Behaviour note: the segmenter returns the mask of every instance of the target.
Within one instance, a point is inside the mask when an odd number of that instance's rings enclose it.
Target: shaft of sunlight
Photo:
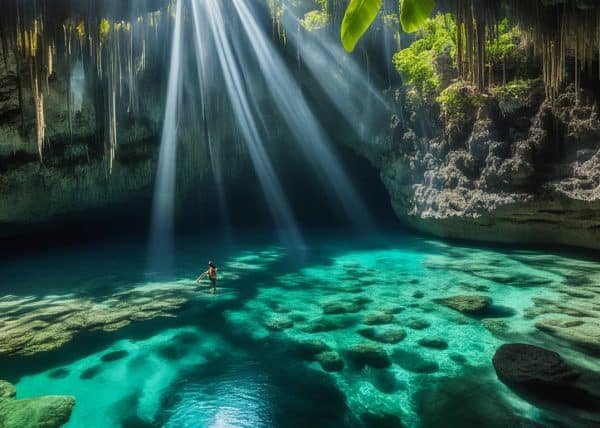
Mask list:
[[[177,1],[176,6],[176,11],[172,42],[165,110],[154,191],[151,222],[150,251],[149,266],[151,270],[167,271],[171,268],[174,255],[174,221],[175,201],[178,116],[181,99],[182,75],[181,55],[182,47],[182,1]]]
[[[268,89],[277,107],[303,152],[305,156],[310,162],[325,188],[339,201],[350,218],[363,229],[372,229],[374,223],[336,157],[329,147],[325,133],[310,108],[297,82],[292,75],[275,47],[268,39],[260,27],[247,2],[240,0],[233,0],[233,4],[244,32],[242,39],[235,44],[236,51],[238,58],[243,58],[245,51],[245,41],[251,41],[251,51],[258,63]]]
[[[384,113],[390,110],[389,104],[350,55],[344,51],[338,40],[333,40],[327,33],[321,33],[317,36],[310,33],[301,35],[300,30],[299,19],[292,11],[294,6],[287,0],[288,7],[282,18],[282,24],[288,37],[299,52],[303,62],[308,68],[323,90],[358,136],[365,141],[369,135],[377,135],[381,126],[380,118],[385,117]],[[327,69],[327,73],[322,72]]]
[[[242,133],[250,155],[251,160],[282,240],[288,246],[294,248],[304,248],[304,244],[296,221],[285,196],[267,153],[263,145],[252,110],[247,87],[244,85],[243,73],[236,59],[233,48],[226,32],[226,27],[220,0],[204,0],[202,9],[198,7],[199,0],[192,0],[192,12],[196,34],[204,23],[202,17],[204,12],[208,26],[213,34],[217,56],[235,117]]]
[[[199,15],[193,11],[194,25],[194,49],[197,67],[200,98],[200,103],[202,123],[202,131],[208,146],[210,163],[217,194],[220,217],[224,226],[226,238],[230,238],[231,232],[231,225],[225,187],[222,162],[223,161],[220,146],[222,141],[219,137],[220,133],[213,128],[214,124],[220,123],[218,119],[218,112],[213,108],[214,104],[211,100],[209,80],[212,72],[215,71],[210,67],[214,62],[208,53],[210,36],[205,27],[200,27],[195,17]],[[196,8],[196,4],[192,4],[192,8]]]

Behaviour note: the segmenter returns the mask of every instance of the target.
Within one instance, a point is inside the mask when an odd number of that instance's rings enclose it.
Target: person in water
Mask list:
[[[208,264],[208,270],[204,272],[196,279],[196,283],[197,283],[206,276],[208,276],[209,280],[211,281],[212,287],[212,292],[216,294],[217,274],[217,269],[212,260],[210,260]]]

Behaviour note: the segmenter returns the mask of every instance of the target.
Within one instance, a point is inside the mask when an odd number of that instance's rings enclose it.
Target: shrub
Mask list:
[[[473,86],[463,81],[458,81],[445,88],[436,99],[439,104],[442,117],[446,122],[455,122],[462,121],[474,115],[476,111],[482,103],[482,98]]]

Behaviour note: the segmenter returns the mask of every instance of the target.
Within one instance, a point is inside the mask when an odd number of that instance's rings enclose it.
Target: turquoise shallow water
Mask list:
[[[15,383],[20,397],[54,394],[75,395],[77,403],[68,427],[146,426],[193,427],[420,426],[562,426],[585,426],[592,416],[528,403],[498,381],[490,361],[495,351],[504,342],[527,342],[553,349],[575,364],[597,370],[597,359],[589,351],[537,329],[535,322],[557,315],[552,305],[565,299],[565,292],[590,284],[600,284],[600,264],[579,255],[560,255],[534,251],[464,247],[408,235],[389,234],[384,238],[365,240],[314,233],[305,251],[289,253],[268,238],[244,237],[235,244],[207,248],[191,239],[180,239],[173,275],[148,274],[142,244],[126,243],[39,253],[5,262],[0,287],[0,304],[4,313],[0,323],[7,327],[38,328],[48,333],[42,340],[37,336],[11,355],[1,355],[0,377]],[[470,317],[440,304],[435,299],[458,295],[474,295],[492,298],[492,307]],[[208,257],[214,257],[220,269],[219,292],[214,296],[192,282]],[[310,345],[326,352],[318,357]],[[66,330],[52,326],[63,323],[71,326]],[[334,360],[335,372],[323,359]],[[85,305],[83,314],[74,309]]]

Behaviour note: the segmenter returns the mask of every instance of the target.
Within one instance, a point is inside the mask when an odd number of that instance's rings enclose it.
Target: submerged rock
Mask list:
[[[319,318],[308,322],[308,324],[302,330],[309,333],[313,333],[326,332],[346,328],[350,326],[355,322],[353,318],[346,317],[342,316],[326,316],[328,317]]]
[[[417,343],[421,346],[434,349],[443,350],[447,349],[448,348],[448,344],[445,339],[437,338],[422,338],[424,339],[420,339]]]
[[[288,318],[279,317],[275,318],[269,320],[265,322],[265,327],[271,331],[278,332],[294,327],[294,321]]]
[[[331,347],[321,340],[316,339],[312,340],[305,340],[294,343],[294,352],[302,358],[309,360],[314,360],[317,354],[326,352],[331,350]]]
[[[16,397],[16,390],[14,386],[8,382],[1,380],[0,381],[0,400],[8,399],[12,399]]]
[[[492,361],[499,379],[513,389],[534,399],[542,399],[597,411],[600,400],[600,395],[595,394],[583,387],[578,381],[582,374],[580,370],[570,366],[558,353],[532,345],[515,343],[517,344],[503,344],[496,352]]]
[[[437,372],[439,369],[439,365],[434,361],[429,361],[422,357],[419,353],[408,351],[401,349],[395,349],[392,355],[393,361],[405,370],[415,373],[428,374]]]
[[[383,343],[394,344],[398,343],[403,340],[406,336],[406,331],[399,328],[392,327],[381,329],[369,328],[359,329],[357,332],[362,336],[369,339],[379,342]]]
[[[394,317],[392,314],[384,312],[375,312],[377,313],[372,313],[365,316],[363,323],[367,325],[379,325],[388,324],[394,321]]]
[[[413,297],[417,299],[420,299],[424,297],[426,295],[421,291],[416,291],[413,293]]]
[[[14,386],[9,383],[4,381],[0,381],[0,427],[5,428],[50,428],[59,427],[68,422],[70,418],[73,406],[75,405],[75,398],[70,396],[45,396],[28,399],[15,399],[16,393]]]
[[[402,306],[398,306],[392,305],[390,306],[382,306],[380,309],[382,312],[393,315],[403,312],[406,308]]]
[[[346,355],[353,366],[360,369],[366,366],[369,366],[375,368],[385,368],[390,366],[391,362],[388,355],[383,347],[367,343],[359,343],[346,350]]]
[[[102,355],[101,360],[103,362],[111,362],[116,361],[125,357],[129,354],[127,351],[123,350],[117,350],[119,351],[115,351]]]
[[[481,322],[483,326],[493,334],[499,336],[503,336],[509,333],[509,327],[508,323],[504,320],[500,319],[482,319]]]
[[[339,301],[334,302],[330,302],[323,305],[323,313],[327,315],[330,314],[339,314],[354,313],[362,311],[362,306],[359,302]]]
[[[70,372],[68,369],[64,368],[58,368],[58,369],[51,371],[48,375],[49,378],[56,379],[60,379],[64,378],[68,376]]]
[[[434,299],[435,302],[460,312],[463,313],[473,315],[482,313],[491,306],[492,301],[489,297],[477,295],[458,295],[444,298]]]
[[[315,356],[315,359],[321,366],[325,371],[332,372],[341,371],[344,367],[344,363],[342,359],[338,353],[333,351],[327,351],[319,353]]]
[[[112,332],[124,327],[135,321],[141,321],[155,318],[172,316],[175,311],[183,306],[193,294],[194,288],[186,285],[178,284],[145,284],[123,291],[119,291],[105,298],[95,299],[84,297],[65,297],[49,296],[42,298],[30,298],[24,300],[15,296],[3,299],[0,317],[0,355],[11,355],[30,356],[40,352],[50,351],[61,347],[73,339],[76,334],[85,331],[101,331]]]
[[[600,354],[600,322],[586,319],[572,319],[565,318],[561,319],[546,319],[540,320],[535,323],[536,328],[559,338],[566,340],[579,347],[583,348],[596,354]]]
[[[420,390],[412,395],[415,411],[420,417],[420,427],[435,428],[458,427],[474,427],[497,428],[517,427],[522,428],[541,428],[551,426],[564,426],[548,423],[543,425],[522,417],[494,382],[482,382],[486,375],[487,368],[477,368],[473,367],[452,376],[428,377],[426,381],[420,383]]]
[[[422,330],[427,328],[431,326],[431,324],[427,321],[422,319],[414,318],[409,318],[404,321],[405,325],[410,328],[414,330]]]

